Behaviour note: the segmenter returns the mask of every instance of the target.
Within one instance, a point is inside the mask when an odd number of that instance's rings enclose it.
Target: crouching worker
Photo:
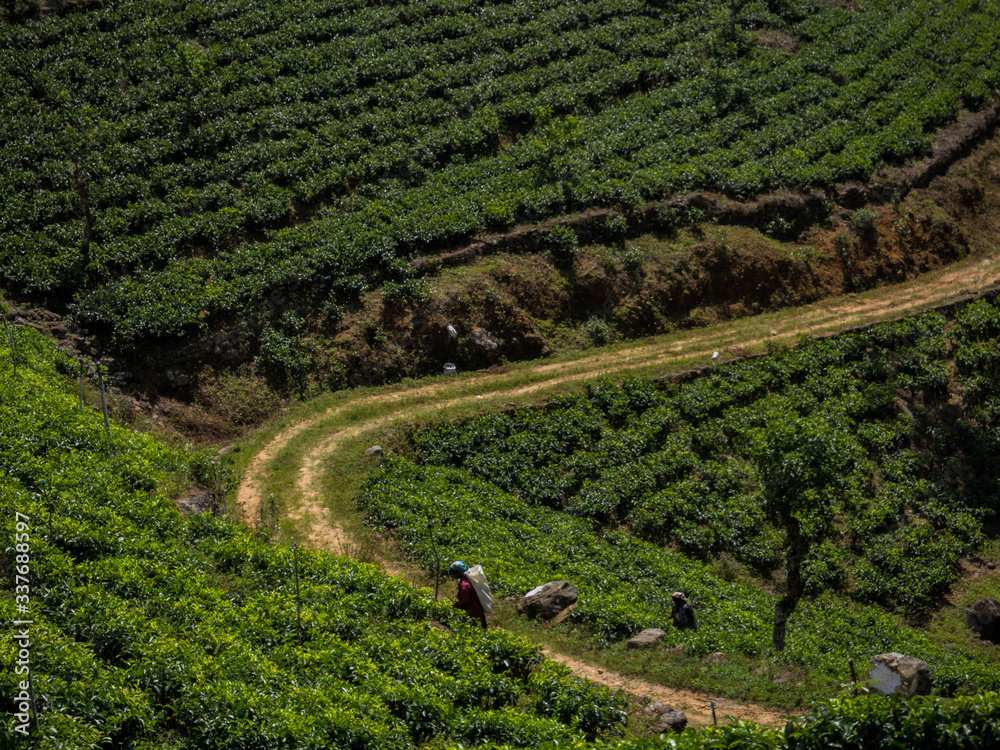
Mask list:
[[[682,629],[686,629],[697,630],[697,625],[693,608],[691,604],[686,601],[682,592],[674,592],[672,595],[672,606],[671,617],[675,628]]]
[[[472,619],[478,622],[483,629],[487,628],[486,613],[492,611],[492,594],[481,566],[477,565],[471,569],[462,561],[454,561],[449,567],[452,577],[457,580],[458,587],[453,606],[467,612]]]

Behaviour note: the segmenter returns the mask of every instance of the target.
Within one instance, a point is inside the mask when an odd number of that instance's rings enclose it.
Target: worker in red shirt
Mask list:
[[[470,568],[462,561],[454,561],[449,567],[450,573],[457,581],[457,592],[453,606],[465,611],[485,629],[487,624],[484,610],[477,593],[472,583],[465,574]]]

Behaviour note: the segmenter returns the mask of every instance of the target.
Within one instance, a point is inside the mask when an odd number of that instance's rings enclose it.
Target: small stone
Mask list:
[[[794,676],[792,672],[787,672],[773,679],[773,684],[783,684],[794,681]]]
[[[726,656],[724,652],[714,652],[705,656],[703,660],[704,663],[713,663],[717,664],[722,663],[726,660]]]
[[[981,639],[992,641],[1000,640],[1000,601],[992,598],[986,598],[975,601],[967,610],[966,615],[967,626],[979,635]]]
[[[364,455],[369,456],[379,456],[383,455],[383,448],[379,445],[373,445],[364,451]]]
[[[576,608],[576,604],[573,604],[563,610],[551,619],[552,624],[558,624],[564,621],[572,612]]]
[[[517,606],[518,615],[537,616],[547,620],[551,620],[576,602],[579,594],[576,586],[568,581],[551,581],[528,592],[519,602]]]
[[[679,711],[671,711],[661,715],[660,719],[654,724],[653,729],[658,733],[663,733],[669,731],[676,733],[682,732],[687,726],[688,722],[683,712]]]
[[[647,714],[661,714],[672,710],[672,708],[659,701],[655,701],[647,705],[644,710]]]

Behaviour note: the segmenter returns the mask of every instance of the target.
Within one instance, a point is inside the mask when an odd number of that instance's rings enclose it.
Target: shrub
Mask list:
[[[579,242],[575,231],[569,227],[561,226],[555,226],[547,236],[547,243],[554,260],[561,265],[567,265],[571,264],[579,248]]]

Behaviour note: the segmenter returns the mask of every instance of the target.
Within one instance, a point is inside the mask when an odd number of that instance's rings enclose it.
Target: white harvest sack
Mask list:
[[[476,592],[485,613],[491,613],[493,608],[493,598],[491,590],[481,565],[476,565],[469,569],[465,574],[472,584]]]

